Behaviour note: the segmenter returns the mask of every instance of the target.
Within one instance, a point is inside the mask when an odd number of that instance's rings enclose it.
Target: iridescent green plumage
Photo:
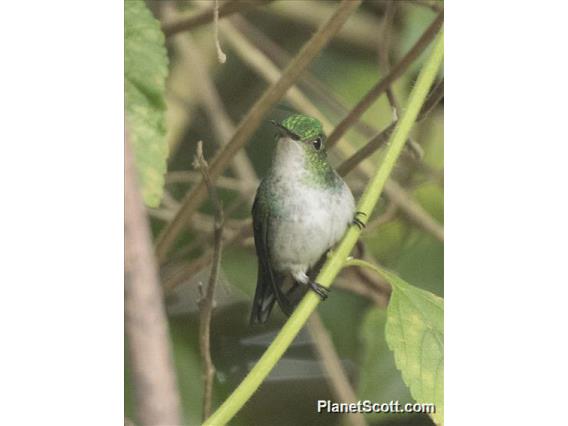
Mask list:
[[[296,114],[289,117],[282,121],[281,125],[296,135],[299,136],[302,141],[306,141],[314,138],[323,135],[323,129],[321,123],[317,119],[300,114]]]

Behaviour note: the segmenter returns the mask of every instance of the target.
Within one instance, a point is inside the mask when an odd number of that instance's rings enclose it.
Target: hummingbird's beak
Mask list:
[[[270,120],[270,122],[280,130],[282,131],[282,133],[288,136],[292,139],[296,141],[299,141],[301,138],[296,134],[292,132],[288,129],[279,123],[273,120]]]

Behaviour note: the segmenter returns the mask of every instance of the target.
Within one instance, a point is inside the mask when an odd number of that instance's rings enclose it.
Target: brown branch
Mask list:
[[[436,12],[443,10],[443,0],[436,0],[432,1],[422,0],[412,0],[412,2],[416,5],[428,8],[433,11]]]
[[[388,299],[374,289],[358,281],[352,280],[353,276],[345,274],[345,278],[338,278],[334,284],[334,288],[341,290],[346,291],[367,299],[374,304],[381,308],[385,309],[388,303]]]
[[[366,159],[379,149],[383,144],[387,142],[397,122],[395,121],[375,136],[366,144],[340,165],[337,169],[337,171],[340,175],[345,176]],[[432,91],[423,106],[417,118],[417,122],[422,121],[440,101],[443,97],[444,91],[444,84],[442,79]]]
[[[166,315],[151,240],[149,225],[137,184],[135,167],[130,144],[125,136],[125,328],[132,367],[132,376],[134,384],[137,418],[141,425],[181,425],[180,404],[171,352]]]
[[[387,4],[383,25],[381,41],[378,48],[380,66],[387,75],[391,68],[389,56],[389,51],[391,39],[390,35],[391,35],[392,26],[396,9],[396,3],[394,0],[390,0]],[[400,105],[391,86],[386,89],[387,98],[393,112],[393,121],[397,121],[400,114]],[[405,147],[411,150],[415,158],[419,160],[423,158],[424,153],[420,145],[409,136]]]
[[[190,262],[186,262],[176,267],[174,271],[168,274],[163,283],[164,291],[168,294],[176,287],[186,281],[190,277],[194,275],[209,265],[214,256],[214,251],[210,250]],[[248,238],[252,233],[251,221],[242,225],[240,229],[235,232],[232,236],[223,242],[225,247],[228,247],[238,243]]]
[[[290,61],[290,56],[285,50],[275,43],[261,31],[240,16],[235,16],[230,19],[231,22],[238,30],[247,39],[261,52],[274,63],[277,67],[282,68]],[[328,87],[319,80],[308,70],[305,71],[297,83],[311,93],[310,97],[320,99],[336,116],[345,115],[348,111],[343,100],[339,99],[338,95],[333,93]],[[372,137],[377,131],[366,123],[361,121],[354,124],[354,128],[360,133],[368,138]]]
[[[385,211],[385,212],[376,218],[370,221],[366,224],[365,231],[370,233],[377,228],[391,221],[396,218],[398,211],[398,206],[391,200],[390,199]]]
[[[259,181],[250,181],[245,185],[238,179],[227,176],[219,176],[216,180],[215,184],[217,188],[246,193],[247,196],[252,196],[256,190]],[[166,184],[167,185],[183,183],[188,184],[194,184],[200,182],[202,178],[199,173],[191,171],[171,171],[165,176]]]
[[[408,67],[417,59],[435,37],[443,22],[443,10],[436,18],[406,55],[395,65],[387,76],[375,84],[339,124],[335,128],[328,138],[328,146],[334,146],[339,140],[356,121],[358,121],[363,114],[388,87],[405,72]]]
[[[258,10],[264,16],[272,17],[275,16],[294,26],[303,26],[306,30],[311,31],[318,26],[325,17],[330,16],[334,8],[334,2],[328,1],[304,1],[300,4],[294,1],[279,1],[274,3],[272,7]],[[363,8],[361,12],[353,16],[345,25],[337,35],[335,42],[342,43],[350,48],[372,50],[377,38],[377,25],[379,21],[377,17],[373,14],[367,13]]]
[[[214,6],[205,10],[201,10],[187,17],[181,18],[171,22],[165,23],[162,26],[162,31],[167,38],[181,32],[188,31],[209,23],[213,21],[214,17]],[[227,1],[220,5],[218,12],[220,18],[236,13],[241,13],[250,9],[270,3],[272,0],[242,0],[234,1]]]
[[[203,420],[209,417],[211,413],[213,381],[215,370],[210,351],[210,328],[213,306],[213,299],[215,288],[219,273],[221,260],[223,224],[224,220],[222,206],[215,187],[212,183],[208,171],[208,165],[203,156],[202,144],[199,140],[194,164],[201,172],[209,193],[215,212],[214,235],[214,246],[212,267],[205,295],[199,302],[200,316],[199,334],[200,338],[200,350],[202,361],[204,387],[203,398]]]
[[[387,4],[383,23],[381,32],[381,36],[378,50],[379,56],[379,62],[385,73],[390,71],[389,51],[391,39],[391,33],[395,12],[395,4],[394,0],[389,0]],[[399,106],[394,94],[391,86],[389,85],[386,89],[386,94],[394,114],[395,118],[393,121],[398,119],[399,111]]]
[[[330,386],[336,400],[349,403],[356,403],[358,399],[351,385],[337,353],[329,333],[323,324],[318,313],[314,312],[307,323],[307,329],[311,336],[314,343],[314,347],[325,371]],[[348,424],[356,426],[365,426],[367,423],[362,413],[347,413]]]
[[[331,39],[360,4],[362,0],[342,0],[333,16],[327,21],[320,28],[304,46],[298,54],[285,70],[279,80],[268,88],[239,124],[232,138],[215,156],[211,162],[209,172],[212,182],[220,175],[237,152],[245,145],[261,123],[265,115],[296,81],[302,72]],[[191,216],[198,208],[206,197],[206,186],[202,181],[186,195],[182,205],[175,218],[164,229],[158,238],[156,250],[159,261],[162,262],[173,245],[179,234],[185,227]]]
[[[388,198],[400,207],[403,212],[411,218],[414,223],[424,230],[432,235],[437,239],[442,242],[444,241],[444,231],[443,226],[438,223],[431,215],[418,204],[415,203],[410,196],[398,183],[391,179],[386,182],[384,191]]]
[[[199,82],[194,85],[194,89],[207,115],[218,145],[223,146],[229,141],[235,130],[233,123],[225,109],[222,101],[204,61],[203,55],[190,34],[173,39],[172,43],[193,82]],[[243,186],[250,183],[256,187],[258,179],[251,163],[245,152],[236,153],[230,167],[241,181]],[[176,14],[172,3],[166,3],[163,8],[163,17],[170,18]]]

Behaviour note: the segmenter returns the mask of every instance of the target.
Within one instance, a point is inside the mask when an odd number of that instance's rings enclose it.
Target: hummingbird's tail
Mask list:
[[[259,265],[258,279],[252,308],[250,318],[250,324],[262,324],[267,321],[276,301],[286,316],[290,316],[293,311],[296,303],[290,297],[298,285],[288,276],[291,286],[288,291],[284,292],[284,287],[288,284],[286,274],[274,272],[264,275],[261,266]]]

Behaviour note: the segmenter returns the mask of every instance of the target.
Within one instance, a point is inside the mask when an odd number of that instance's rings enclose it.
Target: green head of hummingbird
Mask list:
[[[318,120],[304,115],[295,114],[278,123],[272,122],[277,128],[277,141],[270,169],[258,188],[252,210],[255,245],[258,259],[258,276],[250,323],[262,323],[266,321],[276,301],[286,315],[290,315],[298,299],[298,289],[310,288],[324,300],[327,296],[327,289],[313,281],[313,276],[327,251],[339,241],[350,224],[354,223],[355,203],[350,189],[332,167],[328,161],[325,144],[326,140],[321,124]]]

